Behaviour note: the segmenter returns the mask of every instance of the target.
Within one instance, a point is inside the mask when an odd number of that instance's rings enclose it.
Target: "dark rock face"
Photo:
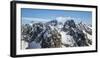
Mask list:
[[[34,41],[36,37],[37,38],[38,37],[38,38],[42,35],[38,36],[38,33],[39,34],[43,31],[44,25],[41,23],[36,23],[32,25],[32,36],[30,41]]]
[[[47,29],[46,31],[43,35],[43,39],[41,44],[42,48],[48,48],[52,47],[53,48],[57,47],[61,47],[61,37],[60,33],[59,33],[55,30],[50,30],[48,31]]]
[[[69,20],[65,22],[63,29],[63,30],[68,33],[65,35],[69,35],[72,36],[78,46],[88,46],[88,43],[86,42],[87,40],[86,36],[83,32],[82,29],[84,28],[81,29],[76,27],[76,25],[74,21],[73,20]]]
[[[52,45],[52,47],[61,47],[61,35],[57,30],[53,30],[52,33],[52,37],[51,37],[53,42],[54,42]]]
[[[64,27],[66,27],[67,24],[70,28],[71,27],[75,28],[76,26],[74,20],[68,20],[64,23]]]
[[[78,24],[80,30],[84,30],[91,35],[92,35],[92,29],[91,29],[81,22]]]
[[[22,40],[24,40],[28,42],[29,42],[31,35],[32,27],[28,24],[26,24],[22,26],[21,32],[22,36]]]
[[[58,24],[57,20],[53,20],[49,22],[47,22],[47,25],[56,26]]]
[[[67,20],[64,24],[63,29],[65,32],[70,29],[72,28],[76,28],[76,26],[74,20]]]
[[[51,27],[40,23],[36,23],[32,25],[32,29],[28,32],[30,32],[32,33],[22,32],[28,34],[29,35],[30,33],[30,39],[27,41],[30,42],[30,43],[34,41],[38,43],[40,43],[42,49],[43,48],[48,48],[53,47],[51,48],[57,47],[61,47],[61,36],[59,32],[58,34],[58,31],[56,29],[52,30]],[[27,39],[28,36],[25,37],[27,38],[23,38],[25,39],[25,42],[28,38]],[[27,29],[29,30],[28,27]],[[29,48],[28,46],[27,49]],[[27,27],[26,25],[25,27]]]

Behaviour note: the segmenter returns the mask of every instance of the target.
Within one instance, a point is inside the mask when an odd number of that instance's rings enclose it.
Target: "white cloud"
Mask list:
[[[28,17],[22,17],[22,22],[25,23],[31,23],[32,21],[39,22],[47,22],[51,20],[49,19],[38,18]]]
[[[33,21],[50,21],[48,19],[38,18],[34,18],[22,17],[22,20],[26,20]]]

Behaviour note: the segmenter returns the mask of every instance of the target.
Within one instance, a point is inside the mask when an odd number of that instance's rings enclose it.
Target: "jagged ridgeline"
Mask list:
[[[31,24],[22,24],[21,33],[21,49],[27,49],[42,48],[62,48],[66,47],[64,48],[71,47],[75,47],[88,46],[92,45],[92,26],[88,25],[85,24],[81,22],[76,24],[74,21],[75,20],[66,20],[64,23],[60,22],[56,21],[58,20],[51,20],[53,21],[45,22],[38,22],[32,21]]]

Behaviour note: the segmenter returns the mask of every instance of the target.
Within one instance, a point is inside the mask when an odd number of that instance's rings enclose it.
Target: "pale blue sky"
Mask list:
[[[22,21],[24,21],[26,17],[27,18],[40,18],[38,19],[27,19],[30,21],[34,20],[33,21],[39,20],[38,21],[43,19],[44,20],[49,20],[47,21],[52,20],[53,20],[57,18],[58,17],[71,17],[76,19],[73,19],[77,22],[80,22],[81,21],[87,24],[91,24],[92,22],[92,12],[88,11],[79,11],[65,10],[55,10],[41,9],[34,9],[26,8],[22,8],[21,11],[21,17],[23,18]],[[80,19],[77,19],[78,18]]]

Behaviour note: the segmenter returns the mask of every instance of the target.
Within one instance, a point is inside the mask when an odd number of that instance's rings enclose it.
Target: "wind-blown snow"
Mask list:
[[[75,42],[72,36],[68,35],[67,36],[65,31],[64,33],[63,31],[59,33],[62,35],[62,40],[61,38],[62,44],[66,44],[72,46],[73,46],[73,45]]]

